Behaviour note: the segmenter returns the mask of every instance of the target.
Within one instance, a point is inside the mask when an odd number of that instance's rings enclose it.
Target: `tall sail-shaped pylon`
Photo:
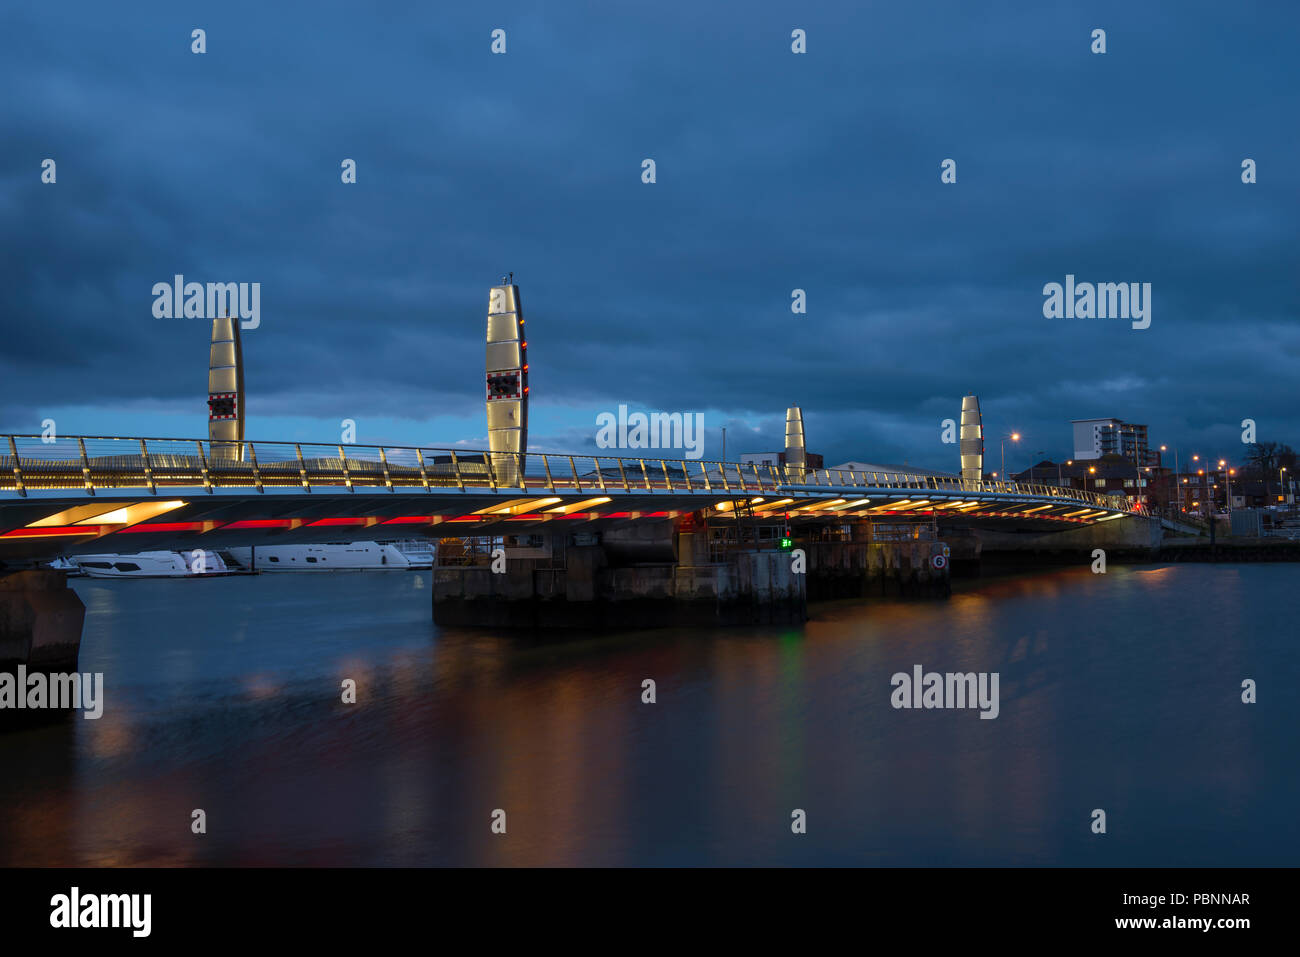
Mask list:
[[[792,482],[801,483],[805,480],[807,463],[804,426],[801,408],[797,406],[790,406],[786,413],[785,460],[786,472]]]
[[[984,447],[981,411],[978,398],[974,395],[967,395],[962,401],[959,448],[962,480],[979,483],[982,479]]]
[[[208,384],[209,438],[213,455],[242,460],[245,419],[245,402],[239,318],[215,318],[212,327]]]
[[[527,443],[528,371],[525,330],[518,287],[504,279],[502,285],[490,288],[486,343],[486,406],[490,452],[497,483],[509,485],[519,485]]]

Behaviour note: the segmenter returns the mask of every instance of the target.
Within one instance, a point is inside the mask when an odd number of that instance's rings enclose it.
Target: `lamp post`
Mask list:
[[[1199,455],[1195,453],[1192,457],[1193,463],[1199,462]],[[1204,500],[1202,496],[1202,501],[1201,509],[1204,513]],[[1202,473],[1200,469],[1197,469],[1197,474],[1199,477]],[[1198,485],[1202,484],[1199,480]]]
[[[1008,435],[1003,436],[1001,442],[1002,474],[1005,480],[1006,473],[1005,462],[1005,442],[1008,437],[1014,442],[1018,442],[1021,435],[1017,432],[1013,432]]]
[[[1169,518],[1174,518],[1174,490],[1178,488],[1178,469],[1174,468],[1174,481],[1165,481],[1165,492],[1167,499],[1165,503],[1165,511],[1169,512]],[[1165,456],[1166,446],[1160,446],[1160,462],[1161,468],[1165,468]]]
[[[1175,459],[1175,465],[1173,486],[1176,490],[1178,487],[1179,466],[1178,457],[1178,451],[1176,446],[1174,447]],[[1160,447],[1162,452],[1167,450],[1167,446],[1163,445]],[[1183,511],[1182,510],[1181,498],[1179,504],[1179,512]]]
[[[1231,516],[1231,487],[1229,470],[1226,465],[1226,460],[1220,459],[1218,464],[1220,469],[1223,471],[1225,480],[1225,509],[1228,515]]]

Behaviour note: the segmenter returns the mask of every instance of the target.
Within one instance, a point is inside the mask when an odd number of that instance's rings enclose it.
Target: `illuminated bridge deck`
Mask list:
[[[1106,521],[1132,514],[1123,498],[1042,484],[966,482],[958,478],[898,472],[864,472],[645,457],[623,458],[529,452],[526,456],[456,449],[248,442],[236,447],[200,440],[82,437],[0,436],[0,560],[89,551],[136,551],[157,547],[256,543],[271,534],[279,541],[315,541],[351,538],[469,535],[555,522],[606,522],[675,517],[702,509],[722,519],[743,501],[757,514],[834,520],[847,517],[927,516],[941,522],[1043,530]]]

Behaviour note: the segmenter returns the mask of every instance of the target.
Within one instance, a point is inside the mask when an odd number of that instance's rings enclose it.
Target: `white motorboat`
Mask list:
[[[217,553],[206,550],[195,550],[191,552],[153,551],[130,554],[107,553],[73,556],[71,560],[86,576],[94,578],[176,578],[203,577],[230,574],[229,568]]]
[[[370,541],[357,542],[291,545],[266,545],[235,547],[227,549],[233,559],[246,569],[260,573],[285,572],[376,571],[405,571],[414,567],[411,560],[395,544]],[[431,567],[432,557],[423,567]]]
[[[434,544],[426,539],[388,541],[381,543],[393,546],[407,559],[410,568],[414,570],[432,569],[435,558]]]
[[[70,577],[77,577],[85,574],[75,562],[65,557],[60,557],[47,563],[46,567],[52,570],[59,571]]]

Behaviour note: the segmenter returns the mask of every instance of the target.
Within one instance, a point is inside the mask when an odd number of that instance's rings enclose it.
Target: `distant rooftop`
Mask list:
[[[915,466],[872,463],[851,461],[842,464],[830,467],[832,471],[837,470],[863,472],[872,472],[894,474],[914,474],[950,478],[960,478],[959,473],[947,471],[929,469]]]

